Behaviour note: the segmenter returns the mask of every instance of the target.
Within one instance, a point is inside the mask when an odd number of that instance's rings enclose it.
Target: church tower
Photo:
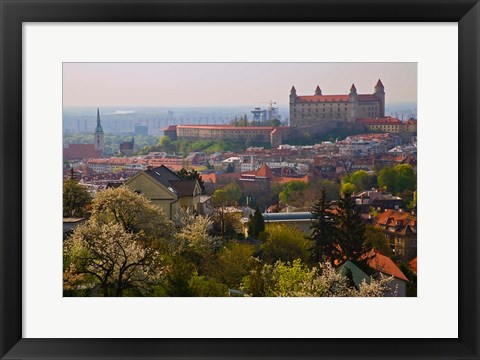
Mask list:
[[[374,93],[377,98],[378,98],[380,102],[379,113],[379,117],[384,117],[385,115],[385,93],[383,84],[380,79],[379,79],[376,84],[374,89],[375,93]]]
[[[101,125],[99,112],[99,108],[97,108],[97,123],[94,135],[95,141],[95,150],[97,151],[101,151],[101,155],[103,156],[104,144],[104,134],[103,129]]]

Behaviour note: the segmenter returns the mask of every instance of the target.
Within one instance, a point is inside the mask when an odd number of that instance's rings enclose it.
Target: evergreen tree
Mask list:
[[[251,216],[248,226],[248,232],[250,236],[257,237],[261,232],[265,230],[265,224],[264,219],[261,212],[257,206],[254,214],[252,218]]]
[[[313,251],[313,259],[315,262],[319,262],[323,259],[333,260],[338,257],[339,248],[338,250],[336,219],[335,215],[329,210],[329,206],[326,200],[326,193],[325,188],[322,188],[320,198],[314,205],[311,211],[315,219],[315,223],[311,226],[313,231],[311,238],[314,242]]]
[[[366,238],[365,233],[365,226],[361,219],[360,213],[353,200],[349,191],[345,191],[338,204],[338,213],[337,217],[338,221],[338,231],[339,229],[338,237],[339,245],[342,252],[342,257],[346,260],[350,260],[355,261],[359,259],[361,255],[365,253],[368,249],[365,243]]]

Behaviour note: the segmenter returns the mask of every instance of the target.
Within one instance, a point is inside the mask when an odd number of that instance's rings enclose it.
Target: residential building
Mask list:
[[[378,273],[372,277],[379,279],[381,274],[388,277],[393,276],[393,279],[390,283],[388,289],[384,294],[384,296],[389,297],[395,296],[398,297],[406,297],[406,288],[408,279],[399,268],[393,261],[393,260],[376,250],[372,250],[371,252],[365,255],[365,258],[368,266],[373,270]]]
[[[404,260],[411,260],[417,256],[417,220],[415,216],[406,212],[394,210],[388,210],[378,215],[374,220],[374,226],[383,230],[385,235],[389,240],[392,254]]]
[[[156,168],[149,167],[145,170],[139,172],[125,182],[125,185],[136,192],[145,196],[154,204],[163,209],[169,219],[174,220],[179,213],[181,209],[193,212],[198,212],[201,201],[201,196],[202,190],[197,180],[184,180],[175,173],[163,165]]]
[[[397,196],[393,195],[389,192],[378,189],[366,191],[353,195],[351,199],[354,199],[356,206],[360,208],[360,212],[363,214],[369,213],[372,209],[378,212],[383,213],[387,210],[395,210],[399,211],[405,209],[405,204],[403,199]]]

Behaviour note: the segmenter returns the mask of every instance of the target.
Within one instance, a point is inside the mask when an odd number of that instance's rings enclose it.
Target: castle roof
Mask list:
[[[383,88],[384,86],[380,79],[379,78],[375,86],[376,88],[379,87]]]
[[[312,95],[310,96],[299,96],[296,98],[296,102],[320,102],[318,103],[325,102],[348,102],[350,96],[346,95]]]

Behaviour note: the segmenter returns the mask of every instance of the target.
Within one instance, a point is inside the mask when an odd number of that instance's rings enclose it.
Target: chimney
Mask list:
[[[150,171],[154,168],[153,167],[152,165],[147,165],[147,170]]]

